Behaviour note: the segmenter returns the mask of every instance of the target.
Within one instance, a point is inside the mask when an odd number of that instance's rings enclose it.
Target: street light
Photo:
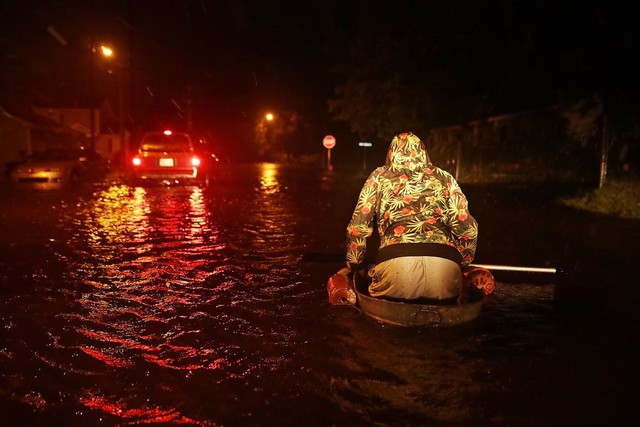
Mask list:
[[[266,112],[263,119],[261,120],[259,125],[262,136],[263,146],[261,150],[263,155],[273,148],[271,146],[273,130],[271,129],[273,125],[271,124],[275,119],[275,115],[270,112]]]
[[[96,50],[93,39],[92,37],[89,42],[90,54],[89,78],[90,94],[90,98],[89,100],[90,104],[89,108],[90,112],[90,145],[91,149],[95,149],[95,135],[96,131],[95,118],[95,101],[96,97],[94,69],[95,67],[95,58]],[[106,58],[111,58],[114,52],[111,48],[103,44],[102,43],[99,47],[101,55]]]
[[[100,48],[103,56],[108,57],[108,58],[113,56],[114,52],[113,51],[110,47],[103,45],[101,45]]]
[[[128,147],[125,138],[126,138],[124,126],[124,101],[122,68],[115,71],[117,74],[118,98],[118,115],[120,138],[123,154],[123,163],[125,167],[128,165]],[[113,49],[107,45],[101,44],[100,49],[101,53],[105,58],[110,59],[115,58],[115,53]]]

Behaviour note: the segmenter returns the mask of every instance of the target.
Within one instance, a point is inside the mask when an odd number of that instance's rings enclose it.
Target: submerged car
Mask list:
[[[42,189],[51,189],[76,186],[86,182],[94,182],[103,179],[109,170],[109,162],[95,151],[87,149],[51,149],[35,153],[13,167],[10,173],[10,179],[14,184]]]
[[[198,149],[190,135],[186,133],[166,131],[162,132],[150,132],[145,134],[140,143],[137,155],[132,160],[132,177],[134,182],[158,182],[166,184],[208,184],[211,172],[211,156],[206,156],[202,151]]]

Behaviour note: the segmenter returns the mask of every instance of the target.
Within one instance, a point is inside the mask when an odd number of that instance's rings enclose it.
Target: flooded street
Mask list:
[[[540,212],[554,213],[530,201],[507,212],[498,209],[505,195],[488,197],[476,187],[468,190],[471,210],[480,223],[479,263],[549,265],[562,262],[573,269],[569,272],[598,282],[588,289],[618,285],[601,305],[588,298],[558,297],[572,292],[557,289],[559,278],[528,275],[498,278],[496,292],[477,321],[451,329],[410,329],[378,325],[352,307],[332,307],[327,302],[326,281],[342,264],[303,258],[306,253],[342,254],[345,228],[364,177],[312,169],[261,164],[227,166],[211,187],[130,187],[116,177],[93,187],[70,192],[19,192],[4,187],[0,196],[0,310],[2,333],[0,344],[0,425],[123,425],[148,423],[222,426],[329,425],[634,425],[640,418],[634,397],[639,378],[637,288],[617,265],[631,260],[614,254],[611,259],[590,246],[600,238],[601,222],[563,216],[547,223]],[[589,240],[568,225],[579,221]],[[637,224],[629,224],[629,232],[637,233]]]

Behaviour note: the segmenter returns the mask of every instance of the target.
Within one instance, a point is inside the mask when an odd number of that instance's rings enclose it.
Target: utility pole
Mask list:
[[[94,103],[95,97],[95,78],[94,73],[95,75],[94,66],[95,68],[94,49],[94,43],[93,34],[91,34],[89,44],[89,100],[88,98],[90,117],[89,116],[90,124],[90,149],[95,150],[95,107]]]
[[[599,186],[600,190],[604,185],[606,181],[607,173],[608,157],[608,153],[609,149],[607,139],[607,119],[605,114],[603,113],[601,121],[600,148],[600,163]]]

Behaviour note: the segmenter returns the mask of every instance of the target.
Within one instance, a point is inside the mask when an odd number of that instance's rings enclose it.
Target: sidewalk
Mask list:
[[[640,221],[606,216],[567,207],[556,203],[554,196],[525,190],[511,191],[501,189],[472,188],[468,193],[471,211],[479,223],[479,244],[475,262],[505,264],[561,267],[565,272],[551,279],[555,282],[557,300],[595,309],[593,313],[606,314],[608,321],[618,320],[622,318],[640,320],[640,288],[638,284],[636,266],[640,252],[638,241],[640,237]],[[535,279],[530,277],[522,277],[524,282]]]

